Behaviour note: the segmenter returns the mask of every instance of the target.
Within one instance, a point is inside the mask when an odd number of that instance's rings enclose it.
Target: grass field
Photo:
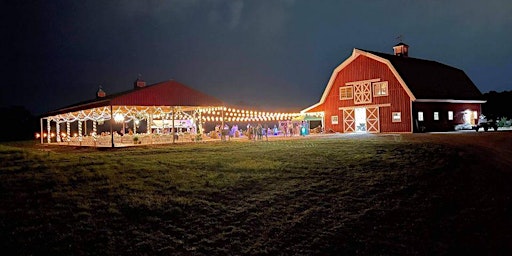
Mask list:
[[[61,146],[41,146],[32,142],[0,144],[0,246],[3,252],[11,252],[16,255],[246,255],[262,254],[279,255],[421,255],[465,254],[506,255],[512,254],[512,132],[468,133],[445,134],[369,135],[352,136],[340,135],[262,142],[216,142],[124,148],[80,148]]]

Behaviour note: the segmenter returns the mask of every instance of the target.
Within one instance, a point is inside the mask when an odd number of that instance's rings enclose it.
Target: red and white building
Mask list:
[[[354,49],[352,55],[334,70],[322,96],[318,103],[302,111],[302,113],[323,113],[324,118],[323,123],[325,131],[348,133],[356,132],[383,133],[408,133],[420,131],[444,131],[453,130],[456,125],[465,124],[469,126],[475,123],[481,113],[481,104],[485,102],[480,91],[470,79],[462,70],[434,61],[412,58],[408,56],[409,46],[401,43],[394,46],[394,55],[358,49]]]
[[[40,118],[40,134],[35,134],[41,141],[41,145],[45,142],[60,145],[111,147],[181,142],[202,140],[207,138],[205,128],[206,123],[223,127],[229,123],[232,129],[233,124],[243,123],[280,122],[284,120],[287,122],[300,116],[300,113],[281,113],[242,109],[227,105],[225,102],[173,80],[166,81],[146,86],[145,82],[139,78],[134,82],[133,89],[118,93],[108,95],[100,88],[97,92],[96,98],[71,105],[48,113]]]

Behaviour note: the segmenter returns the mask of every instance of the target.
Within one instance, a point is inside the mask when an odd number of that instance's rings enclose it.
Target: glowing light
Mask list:
[[[124,116],[122,114],[118,113],[114,115],[114,118],[115,122],[119,122],[117,123],[124,121]]]
[[[35,133],[35,138],[40,138],[41,136],[39,133]]]
[[[55,137],[55,133],[52,132],[50,135],[52,138]]]

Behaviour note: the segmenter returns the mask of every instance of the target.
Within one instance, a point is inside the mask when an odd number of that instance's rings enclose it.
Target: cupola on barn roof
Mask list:
[[[395,56],[399,56],[408,57],[408,53],[409,45],[406,44],[402,42],[399,43],[393,47],[394,53]]]

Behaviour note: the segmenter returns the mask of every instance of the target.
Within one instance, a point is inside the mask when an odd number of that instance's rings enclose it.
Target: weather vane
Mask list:
[[[403,41],[403,35],[398,35],[400,36],[396,37],[396,40],[400,42],[398,43],[402,43]]]

